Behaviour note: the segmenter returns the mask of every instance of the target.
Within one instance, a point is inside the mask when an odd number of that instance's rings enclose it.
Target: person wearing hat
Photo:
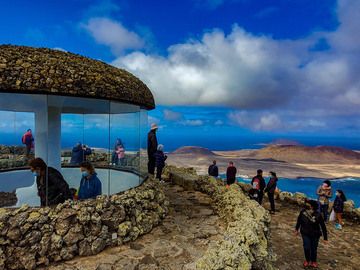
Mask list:
[[[147,146],[148,156],[148,173],[154,175],[155,171],[156,162],[155,153],[157,152],[158,144],[157,138],[156,136],[156,132],[158,128],[158,126],[154,123],[152,124],[151,125],[151,129],[148,134],[148,142]]]
[[[295,229],[295,234],[297,235],[301,234],[303,240],[303,244],[304,252],[305,256],[304,267],[309,267],[318,268],[317,257],[317,250],[320,237],[323,236],[325,244],[327,244],[327,231],[325,223],[322,215],[318,211],[319,206],[317,201],[305,199],[305,208],[301,210],[301,211],[298,217]]]

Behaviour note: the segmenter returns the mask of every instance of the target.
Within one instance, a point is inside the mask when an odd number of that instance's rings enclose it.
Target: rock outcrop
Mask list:
[[[99,196],[95,199],[74,202],[68,201],[53,208],[29,208],[26,204],[18,209],[6,209],[0,208],[0,269],[34,269],[39,266],[70,259],[78,255],[83,256],[97,254],[108,246],[120,245],[133,240],[151,231],[154,226],[158,225],[165,216],[168,210],[168,202],[161,187],[157,181],[150,179],[138,187],[110,197],[104,196]]]
[[[198,176],[193,169],[181,169],[170,166],[165,169],[165,176],[176,184],[180,185],[187,189],[197,190],[207,194],[214,200],[214,207],[219,216],[226,222],[227,226],[223,240],[217,242],[216,245],[209,247],[204,256],[196,262],[196,269],[204,269],[208,270],[217,269],[257,269],[266,270],[275,269],[272,265],[273,259],[269,240],[270,236],[269,226],[270,222],[270,215],[263,207],[259,206],[256,202],[249,199],[239,186],[233,185],[228,189],[219,181],[211,177],[203,176]]]

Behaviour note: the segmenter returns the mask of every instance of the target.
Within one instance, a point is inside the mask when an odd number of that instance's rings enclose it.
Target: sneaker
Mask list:
[[[314,268],[318,268],[318,263],[317,262],[313,262],[309,264],[311,265],[310,266]]]
[[[304,261],[303,266],[306,267],[310,266],[311,263],[307,261]]]

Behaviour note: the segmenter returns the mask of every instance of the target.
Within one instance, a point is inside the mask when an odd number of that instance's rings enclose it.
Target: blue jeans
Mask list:
[[[320,212],[323,216],[325,223],[328,219],[328,211],[329,205],[327,204],[320,204]]]
[[[317,251],[319,239],[321,237],[312,237],[302,234],[303,244],[304,252],[306,261],[310,262],[316,262],[317,260]]]

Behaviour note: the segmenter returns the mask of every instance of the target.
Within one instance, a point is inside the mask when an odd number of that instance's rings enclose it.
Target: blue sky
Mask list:
[[[304,138],[335,137],[337,143],[360,140],[360,35],[360,25],[358,21],[360,9],[360,0],[323,0],[319,1],[273,0],[191,0],[175,1],[85,0],[49,1],[45,0],[25,1],[12,0],[2,3],[0,11],[0,43],[56,48],[94,58],[128,70],[143,80],[154,93],[158,108],[150,113],[150,122],[157,122],[161,127],[160,132],[164,139],[169,137],[192,138],[184,140],[184,144],[198,143],[202,137],[214,136],[224,140],[244,136],[258,138],[258,142],[263,142],[267,138]]]

